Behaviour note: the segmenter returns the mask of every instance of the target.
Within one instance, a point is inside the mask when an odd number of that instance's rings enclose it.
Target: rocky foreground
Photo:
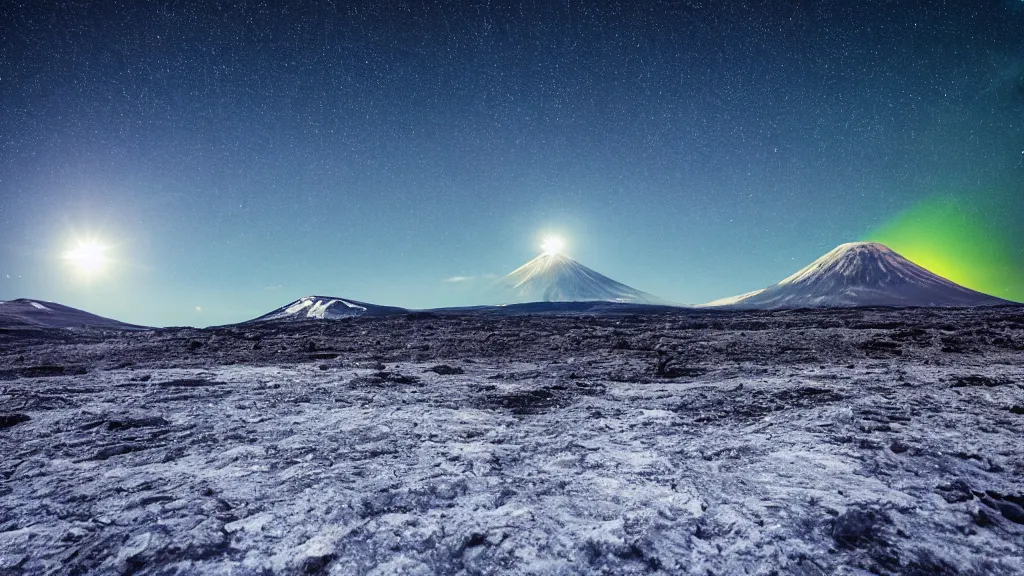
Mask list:
[[[1019,307],[986,310],[886,310],[752,313],[683,312],[644,316],[456,316],[412,314],[397,317],[130,333],[12,328],[0,331],[0,574],[317,574],[1024,574],[1024,314]]]

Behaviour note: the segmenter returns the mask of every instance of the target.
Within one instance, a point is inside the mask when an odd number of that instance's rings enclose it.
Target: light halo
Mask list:
[[[541,248],[546,255],[556,255],[562,253],[565,247],[565,242],[562,237],[555,235],[550,235],[545,237],[541,244]]]

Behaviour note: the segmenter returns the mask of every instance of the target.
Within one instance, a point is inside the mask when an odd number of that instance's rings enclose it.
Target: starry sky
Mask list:
[[[211,325],[247,320],[308,294],[334,295],[381,304],[426,307],[480,304],[484,287],[534,256],[546,233],[564,236],[571,256],[612,278],[678,303],[698,303],[763,287],[781,279],[842,242],[881,239],[965,285],[1024,301],[1024,3],[1018,0],[934,1],[718,1],[582,2],[575,0],[440,2],[255,2],[40,2],[4,2],[0,11],[0,299],[27,297],[55,301],[130,322],[152,325]],[[85,275],[64,256],[82,241],[103,245],[103,267]]]

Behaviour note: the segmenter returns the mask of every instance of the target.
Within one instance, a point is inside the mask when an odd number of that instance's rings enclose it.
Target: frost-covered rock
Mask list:
[[[1024,380],[1024,321],[1009,309],[943,311],[659,314],[646,317],[515,317],[359,318],[346,322],[52,337],[0,333],[0,364],[17,367],[0,381],[2,409],[30,417],[0,430],[0,573],[258,574],[263,573],[380,574],[1006,574],[1024,573],[1022,417],[1018,412]],[[84,366],[87,370],[26,370],[42,366]]]

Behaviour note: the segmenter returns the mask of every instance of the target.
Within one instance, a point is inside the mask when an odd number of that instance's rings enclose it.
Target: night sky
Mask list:
[[[961,283],[1006,298],[1024,300],[1024,1],[790,1],[711,2],[345,2],[283,8],[267,2],[4,2],[0,14],[0,299],[27,297],[55,301],[126,321],[154,325],[208,325],[246,320],[309,294],[341,296],[380,304],[429,307],[485,303],[484,288],[535,255],[546,233],[564,236],[570,256],[617,280],[679,303],[699,303],[773,284],[842,242],[877,239]],[[100,245],[102,266],[86,274],[67,255],[81,245]]]

